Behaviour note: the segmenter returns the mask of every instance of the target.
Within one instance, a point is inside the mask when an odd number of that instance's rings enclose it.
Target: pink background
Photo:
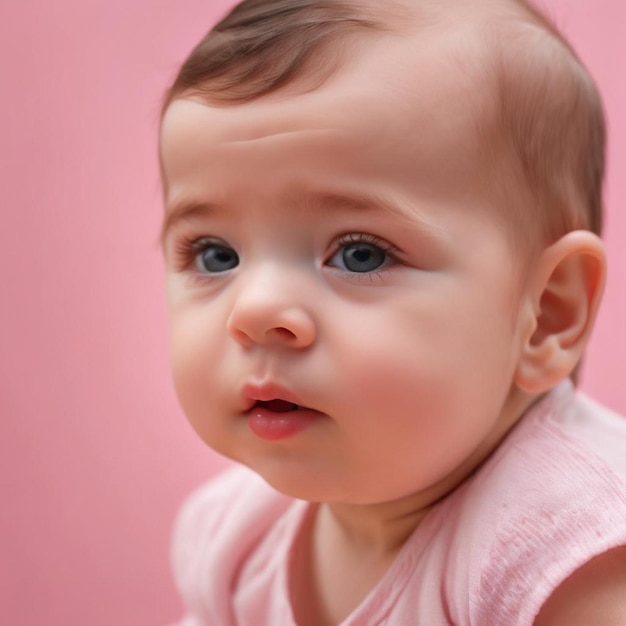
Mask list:
[[[157,114],[162,90],[187,52],[229,3],[209,0],[39,0],[0,4],[0,56],[2,88],[0,103],[0,270],[2,289],[0,336],[0,472],[4,504],[0,509],[0,623],[15,626],[110,626],[162,625],[178,616],[181,608],[169,574],[168,541],[173,516],[182,497],[225,463],[198,442],[178,409],[169,377],[161,259],[156,243],[161,210],[156,155]],[[604,307],[587,357],[583,387],[605,403],[626,413],[625,359],[626,269],[626,178],[623,173],[626,160],[626,3],[622,0],[551,0],[545,3],[592,70],[604,95],[610,124],[607,241],[611,272]]]

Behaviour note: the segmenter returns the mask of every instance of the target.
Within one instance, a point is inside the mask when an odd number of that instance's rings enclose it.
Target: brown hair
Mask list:
[[[501,22],[495,45],[494,61],[497,123],[492,125],[502,140],[507,157],[512,147],[519,172],[532,194],[536,211],[529,211],[532,220],[543,214],[543,243],[555,241],[570,230],[585,229],[601,235],[603,207],[602,190],[605,167],[606,128],[601,99],[593,80],[569,44],[549,21],[534,8],[522,0],[512,0],[513,12],[507,24]]]
[[[383,28],[382,23],[377,21],[358,4],[341,0],[243,0],[198,43],[181,67],[175,81],[166,93],[161,110],[163,114],[172,101],[183,94],[195,94],[210,100],[234,103],[252,100],[277,90],[303,75],[313,57],[330,48],[349,33]]]

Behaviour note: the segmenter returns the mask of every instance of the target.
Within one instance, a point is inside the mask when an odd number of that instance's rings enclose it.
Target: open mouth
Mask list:
[[[323,415],[316,411],[281,398],[274,398],[267,400],[255,400],[253,406],[246,413],[247,422],[252,434],[262,440],[271,442],[287,440],[312,426]]]
[[[300,406],[296,404],[280,399],[274,399],[267,401],[257,401],[253,407],[260,407],[265,408],[273,412],[278,413],[285,413],[299,410]]]

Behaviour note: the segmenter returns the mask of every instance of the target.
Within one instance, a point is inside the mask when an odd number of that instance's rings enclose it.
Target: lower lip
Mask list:
[[[282,440],[296,435],[309,427],[316,420],[322,415],[316,411],[305,409],[280,413],[272,411],[262,407],[257,407],[252,410],[249,415],[248,422],[249,427],[253,434],[262,439],[272,441]]]

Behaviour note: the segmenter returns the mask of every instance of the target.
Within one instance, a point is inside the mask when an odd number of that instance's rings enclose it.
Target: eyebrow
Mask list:
[[[434,239],[441,240],[447,239],[447,233],[438,225],[421,215],[415,209],[388,201],[374,195],[354,194],[346,194],[331,192],[298,194],[293,201],[288,203],[304,212],[311,210],[362,212],[371,212],[377,210],[391,215],[398,220],[406,222],[407,227],[420,232],[424,235]],[[166,214],[163,221],[159,237],[161,248],[164,248],[169,232],[175,228],[178,223],[195,218],[204,218],[219,211],[219,207],[212,203],[198,200],[182,200],[174,205]]]
[[[172,209],[166,212],[162,224],[158,240],[162,249],[165,249],[165,242],[170,231],[179,223],[194,218],[203,218],[210,214],[214,213],[216,209],[215,205],[206,202],[191,200],[184,200],[175,204]]]
[[[344,211],[370,213],[375,211],[385,213],[391,216],[396,220],[404,223],[407,229],[419,232],[421,236],[442,242],[449,241],[449,235],[442,226],[420,213],[419,209],[405,202],[391,201],[374,194],[350,193],[346,194],[331,192],[320,193],[306,194],[302,197],[298,198],[295,204],[306,210],[312,208],[317,210],[332,211],[344,210]]]

